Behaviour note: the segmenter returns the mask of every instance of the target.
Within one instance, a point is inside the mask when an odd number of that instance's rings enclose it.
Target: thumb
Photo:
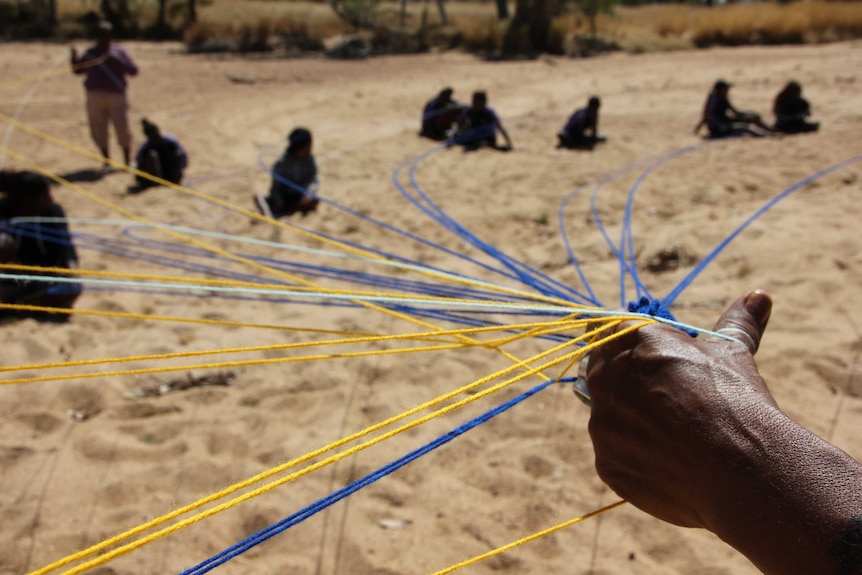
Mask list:
[[[757,350],[771,314],[772,304],[771,298],[767,293],[760,290],[755,290],[739,298],[730,305],[715,324],[714,331],[739,340],[742,344],[746,345],[753,355]]]

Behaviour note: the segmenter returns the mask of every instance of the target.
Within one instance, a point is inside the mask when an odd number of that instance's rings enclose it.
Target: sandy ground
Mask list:
[[[442,229],[403,199],[390,179],[395,169],[433,146],[416,135],[421,104],[447,84],[465,101],[473,89],[486,89],[515,143],[514,153],[442,151],[420,163],[415,180],[443,209],[484,240],[563,283],[583,289],[557,226],[558,208],[571,191],[624,167],[595,197],[601,220],[616,242],[630,188],[637,185],[632,222],[640,278],[654,295],[664,295],[747,217],[790,185],[862,152],[861,43],[785,48],[749,48],[488,64],[461,53],[355,61],[247,59],[182,55],[174,45],[127,44],[143,71],[131,84],[133,126],[145,115],[182,140],[192,157],[186,181],[193,189],[247,209],[269,182],[259,163],[271,164],[292,126],[312,128],[325,197],[486,263],[495,262]],[[186,371],[0,385],[0,574],[22,574],[510,365],[511,361],[486,348],[457,350],[237,367],[229,386],[197,387],[160,396],[129,397],[186,376]],[[554,387],[219,568],[221,573],[427,574],[613,502],[618,498],[596,477],[586,425],[589,411],[566,388]],[[743,291],[760,286],[775,295],[775,311],[757,361],[782,407],[814,431],[861,459],[862,256],[858,244],[862,162],[820,177],[780,202],[738,237],[681,295],[673,310],[686,323],[709,328],[724,306]],[[625,506],[466,569],[463,573],[674,574],[740,575],[758,572],[743,558],[706,532],[675,528]],[[92,572],[124,575],[177,573],[538,383],[533,378],[148,545]],[[81,316],[62,326],[25,321],[2,326],[3,366],[313,341],[333,336],[286,330]],[[226,299],[198,290],[191,296],[112,289],[87,289],[78,309],[382,334],[408,333],[424,329],[372,309]],[[22,122],[91,151],[80,81],[64,70],[64,46],[7,43],[0,47],[0,113],[11,115],[23,104]],[[778,139],[740,139],[707,145],[691,134],[707,91],[718,76],[732,80],[735,104],[767,113],[773,95],[792,77],[801,82],[823,127],[818,134]],[[147,220],[306,247],[326,248],[326,244],[163,187],[129,197],[130,176],[119,172],[79,186]],[[297,224],[315,231],[502,285],[527,289],[472,263],[392,233],[329,205]],[[564,210],[565,229],[588,282],[604,306],[620,303],[619,265],[589,212],[590,185]],[[76,222],[71,229],[93,238],[79,244],[82,269],[205,278],[213,275],[101,250],[121,240],[178,240],[129,226]],[[601,130],[610,140],[593,154],[554,150],[554,134],[591,93],[602,96]],[[17,129],[9,148],[49,170],[84,180],[97,161]],[[75,367],[70,374],[235,360],[273,359],[336,350],[327,348]],[[219,248],[307,263],[370,271],[380,267],[230,240],[203,238]],[[122,218],[74,189],[56,187],[55,196],[71,218]],[[649,272],[647,262],[664,249],[689,257],[677,271]],[[554,342],[533,338],[505,348],[520,359],[549,348]],[[237,263],[199,260],[207,265],[264,278],[266,272]],[[49,375],[57,370],[26,368],[7,377]],[[355,284],[315,278],[321,284],[349,290]],[[228,368],[199,368],[194,375],[226,374]],[[419,279],[415,273],[384,269],[383,275]],[[352,346],[354,352],[395,346],[378,343]],[[668,159],[650,172],[644,160]],[[49,76],[28,97],[38,74]],[[699,146],[671,159],[667,153]]]

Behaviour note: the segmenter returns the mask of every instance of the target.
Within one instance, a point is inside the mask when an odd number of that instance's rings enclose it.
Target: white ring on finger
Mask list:
[[[747,347],[752,354],[756,352],[758,345],[754,338],[746,331],[740,328],[734,327],[727,327],[716,330],[716,332],[726,336],[738,343]],[[742,335],[748,341],[743,341],[734,335],[729,335],[729,333]]]

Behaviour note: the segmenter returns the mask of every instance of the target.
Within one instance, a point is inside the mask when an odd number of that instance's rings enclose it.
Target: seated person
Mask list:
[[[443,141],[448,138],[463,109],[462,105],[452,99],[453,88],[445,88],[434,98],[427,102],[423,110],[422,123],[420,135],[436,141]]]
[[[78,265],[77,253],[68,230],[63,209],[53,201],[47,179],[37,173],[26,171],[0,171],[0,261],[30,266],[77,269]],[[0,300],[4,303],[21,304],[70,309],[83,290],[79,284],[28,280],[0,279]],[[6,309],[0,311],[0,317],[30,317],[50,321],[64,321],[68,319],[69,313],[24,312]],[[59,275],[55,272],[21,271],[21,275]],[[21,221],[26,218],[58,218],[57,222]]]
[[[317,208],[319,200],[316,196],[319,185],[315,160],[312,154],[312,133],[304,128],[296,128],[288,135],[288,147],[278,158],[273,167],[271,188],[268,196],[256,195],[255,200],[257,207],[261,214],[273,219],[277,219],[299,212],[303,217]]]
[[[816,131],[819,127],[819,122],[810,122],[806,120],[812,111],[808,101],[802,97],[802,88],[798,82],[790,81],[774,99],[773,112],[776,118],[773,130],[784,133],[792,134]]]
[[[487,103],[487,94],[481,90],[473,94],[471,107],[464,109],[459,120],[459,131],[451,141],[456,144],[464,145],[465,151],[471,151],[486,146],[503,151],[513,150],[511,139],[501,123],[497,114]],[[501,133],[506,141],[506,146],[497,146],[496,131]]]
[[[137,169],[153,176],[178,184],[182,181],[184,171],[188,162],[186,153],[176,137],[166,134],[162,134],[158,126],[144,118],[142,122],[142,128],[147,140],[140,147],[136,155]],[[160,184],[138,174],[136,180],[138,191]]]
[[[558,135],[558,148],[578,149],[591,150],[598,143],[604,142],[606,138],[598,135],[597,127],[599,115],[600,99],[594,96],[589,98],[587,107],[576,110],[569,119],[566,125]]]
[[[759,115],[752,112],[743,112],[738,110],[730,103],[728,95],[731,85],[723,80],[717,80],[705,104],[702,117],[694,131],[696,135],[705,124],[708,128],[710,137],[715,138],[721,138],[741,134],[748,134],[756,136],[763,136],[771,134],[771,129],[763,123]]]

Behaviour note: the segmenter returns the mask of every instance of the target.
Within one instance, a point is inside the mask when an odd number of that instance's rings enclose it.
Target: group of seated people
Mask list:
[[[454,88],[446,87],[426,103],[422,110],[420,136],[452,145],[462,145],[466,152],[485,147],[502,151],[514,150],[513,144],[497,113],[488,103],[488,94],[483,91],[473,92],[470,105],[454,100]],[[319,206],[317,168],[312,152],[312,134],[306,128],[297,128],[288,135],[288,146],[274,163],[269,194],[253,196],[257,209],[264,216],[276,219],[298,213],[303,217]],[[763,135],[776,132],[795,133],[817,130],[819,124],[807,121],[811,107],[801,95],[801,86],[791,81],[776,98],[774,108],[776,123],[772,128],[763,123],[756,113],[738,111],[728,100],[729,83],[720,79],[715,85],[707,101],[702,118],[694,132],[707,125],[711,137],[723,137],[740,133]],[[590,150],[607,139],[598,132],[600,100],[597,96],[591,96],[584,107],[575,110],[557,136],[557,148]],[[499,132],[506,144],[499,145],[497,137]]]
[[[801,85],[795,81],[788,82],[775,99],[773,107],[776,122],[769,127],[757,113],[739,110],[732,105],[728,96],[731,84],[724,80],[718,80],[708,96],[701,119],[695,129],[696,134],[706,125],[712,139],[741,134],[763,136],[778,133],[792,134],[816,131],[820,123],[807,120],[811,113],[810,104],[802,95]],[[513,149],[512,143],[497,114],[488,104],[487,94],[481,91],[475,92],[469,106],[453,99],[453,88],[447,87],[426,103],[422,112],[420,136],[437,141],[463,145],[467,151],[485,147],[508,151]],[[598,133],[600,98],[591,95],[586,106],[575,110],[557,136],[557,148],[590,150],[607,139]],[[497,131],[506,139],[506,146],[498,146],[496,138]]]
[[[721,138],[743,134],[758,136],[766,136],[776,134],[794,134],[817,131],[820,123],[807,120],[811,113],[811,105],[802,95],[801,85],[795,81],[788,82],[775,98],[773,105],[773,113],[776,121],[771,127],[764,123],[760,115],[754,112],[739,110],[731,104],[729,97],[730,83],[724,80],[717,80],[714,85],[706,101],[701,119],[694,131],[697,135],[705,125],[711,138]]]
[[[437,96],[428,101],[423,109],[420,136],[437,141],[445,141],[450,145],[462,145],[467,152],[486,147],[502,151],[509,151],[513,149],[512,141],[495,111],[488,103],[487,92],[477,91],[473,93],[470,106],[452,100],[453,88],[447,87],[439,92]],[[506,145],[498,145],[497,138],[498,131],[505,140]]]

